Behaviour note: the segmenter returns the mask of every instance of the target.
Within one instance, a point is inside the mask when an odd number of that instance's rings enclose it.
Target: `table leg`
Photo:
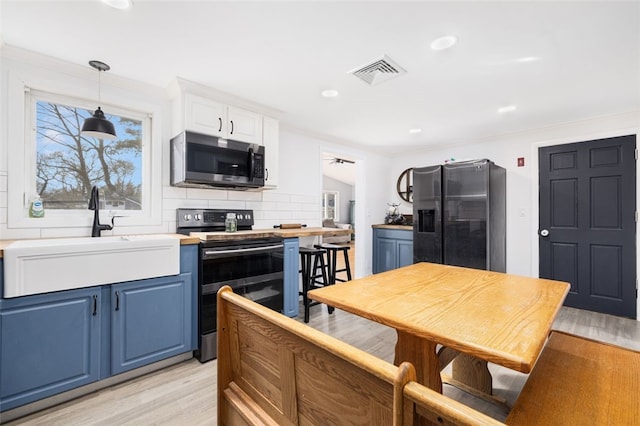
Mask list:
[[[418,382],[442,394],[442,382],[440,374],[440,365],[436,350],[436,344],[427,340],[398,330],[397,333],[397,341],[395,349],[395,357],[394,364],[399,365],[402,361],[407,361],[413,364],[415,368]]]
[[[486,395],[492,395],[492,377],[487,366],[487,361],[465,354],[460,354],[453,360],[452,371],[452,378],[457,382],[461,383],[467,387]]]

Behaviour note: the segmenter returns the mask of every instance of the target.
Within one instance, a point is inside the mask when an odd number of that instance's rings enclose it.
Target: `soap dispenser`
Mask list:
[[[43,202],[39,195],[35,195],[30,199],[29,217],[34,218],[40,218],[44,217],[45,213]]]

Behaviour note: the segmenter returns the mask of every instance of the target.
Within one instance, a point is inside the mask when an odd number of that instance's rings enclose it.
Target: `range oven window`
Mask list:
[[[217,330],[216,319],[217,312],[216,303],[216,295],[218,290],[225,285],[232,287],[234,292],[276,311],[282,312],[284,303],[283,286],[284,246],[281,238],[267,238],[265,239],[218,243],[202,243],[200,254],[200,283],[199,298],[200,318],[199,322],[200,346],[197,356],[203,362],[216,356],[215,349],[208,350],[207,347],[214,347],[215,334]]]
[[[251,277],[255,277],[283,271],[283,250],[279,246],[277,250],[272,250],[261,248],[258,250],[252,250],[256,247],[250,246],[245,252],[242,248],[230,247],[225,247],[220,250],[211,248],[204,248],[202,258],[203,267],[202,276],[202,281],[203,285],[231,282]]]

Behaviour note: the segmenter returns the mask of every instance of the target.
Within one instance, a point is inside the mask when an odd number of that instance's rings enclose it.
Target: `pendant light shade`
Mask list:
[[[92,117],[85,119],[81,132],[84,135],[94,137],[100,139],[106,139],[111,140],[116,138],[115,128],[113,124],[105,118],[104,114],[100,107],[95,111]]]
[[[86,119],[82,127],[81,132],[83,135],[93,137],[100,139],[112,140],[116,138],[115,125],[106,119],[104,114],[99,105],[92,117]],[[89,65],[98,70],[99,77],[98,88],[98,102],[100,105],[100,72],[109,70],[111,68],[106,64],[99,61],[91,60]]]

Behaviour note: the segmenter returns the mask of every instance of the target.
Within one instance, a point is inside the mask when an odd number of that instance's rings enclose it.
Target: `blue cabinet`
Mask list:
[[[5,411],[130,370],[195,349],[197,342],[197,279],[198,245],[181,246],[181,271],[179,275],[8,299],[0,299],[0,411]],[[2,262],[0,258],[0,292],[3,284]]]
[[[399,229],[373,228],[373,260],[372,269],[373,273],[377,273],[386,271],[409,265],[413,263],[413,229]]]
[[[284,314],[290,317],[297,317],[299,310],[299,238],[288,238],[284,240]]]
[[[191,302],[192,294],[191,273],[184,273],[177,276],[158,278],[111,285],[111,374],[117,374],[188,351],[192,349]]]
[[[100,366],[101,319],[104,314],[101,305],[101,293],[99,288],[90,288],[0,300],[0,405],[3,411],[99,380]]]

